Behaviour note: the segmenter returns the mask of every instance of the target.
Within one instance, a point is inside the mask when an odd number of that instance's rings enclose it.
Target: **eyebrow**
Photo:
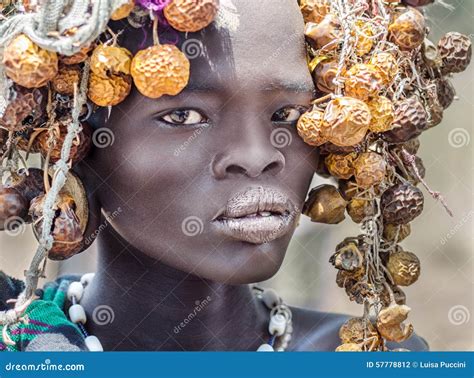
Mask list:
[[[313,92],[314,88],[313,84],[306,81],[302,82],[290,81],[285,81],[275,80],[263,87],[262,91],[271,91],[284,90],[290,92],[300,93],[309,92]],[[218,82],[214,81],[191,81],[185,89],[189,91],[224,91],[228,89],[227,87]]]

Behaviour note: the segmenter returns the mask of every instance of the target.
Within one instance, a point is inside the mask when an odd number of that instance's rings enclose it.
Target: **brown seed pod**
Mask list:
[[[363,101],[366,101],[378,94],[382,88],[383,84],[382,78],[375,66],[368,64],[356,64],[347,71],[345,78],[346,78],[345,85],[345,93],[347,96],[356,98]]]
[[[336,88],[336,84],[334,82],[337,72],[338,68],[338,64],[336,60],[326,60],[328,61],[323,61],[318,64],[313,72],[313,78],[316,85],[319,90],[324,93],[331,93],[335,92]],[[345,76],[345,68],[341,73]]]
[[[370,338],[379,339],[376,328],[369,319],[366,320],[362,318],[349,318],[341,327],[339,331],[339,336],[343,344],[344,343],[354,343],[359,344],[365,341]]]
[[[89,78],[88,97],[94,104],[104,107],[117,105],[127,98],[131,90],[132,84],[132,80],[130,76],[123,75],[113,75],[108,78],[103,78],[92,73],[91,73]]]
[[[355,179],[358,185],[364,188],[368,188],[381,183],[385,177],[386,171],[387,166],[384,158],[380,155],[374,152],[366,152],[361,154],[360,154],[358,158],[354,161]]]
[[[323,117],[323,112],[316,110],[312,110],[303,114],[299,119],[297,125],[297,130],[299,135],[304,141],[306,143],[313,146],[319,146],[325,143],[326,141],[321,134],[322,121]]]
[[[367,105],[362,101],[349,97],[338,97],[329,102],[325,110],[322,131],[322,135],[330,142],[338,146],[353,146],[362,142],[368,130],[371,119],[370,111]]]
[[[45,94],[43,89],[34,88],[32,89],[28,89],[18,86],[14,87],[13,97],[6,107],[0,120],[0,125],[10,131],[20,131],[26,128],[33,128],[43,115],[44,111]]]
[[[43,170],[35,168],[29,168],[27,172],[25,169],[18,170],[19,172],[11,176],[6,183],[7,186],[12,187],[20,193],[24,197],[28,204],[36,197],[41,196],[45,192],[43,176]]]
[[[317,161],[317,163],[315,169],[316,174],[317,174],[322,177],[326,178],[330,178],[331,176],[328,170],[327,169],[325,162],[325,157],[328,156],[320,151],[319,150],[319,155]]]
[[[450,81],[446,78],[441,78],[436,80],[435,84],[436,84],[438,100],[440,105],[445,109],[446,109],[451,105],[454,100],[456,96],[456,92],[454,87]]]
[[[375,215],[375,207],[372,201],[365,199],[353,198],[349,203],[347,207],[347,211],[353,222],[358,224],[362,223],[362,221],[368,217],[371,217]]]
[[[3,62],[5,70],[5,74],[16,83],[27,88],[38,88],[48,83],[58,72],[58,59],[56,53],[41,48],[35,44],[24,34],[20,34],[9,43],[4,50],[3,57]]]
[[[355,238],[346,238],[343,242],[339,243],[336,248],[336,252],[332,255],[329,261],[336,269],[343,270],[349,272],[354,272],[362,268],[364,261],[364,251],[359,250],[359,241]]]
[[[317,23],[321,22],[324,18],[330,11],[330,0],[302,0],[300,3],[300,8],[304,18],[305,23],[310,22]]]
[[[91,56],[90,67],[91,70],[95,75],[105,79],[109,78],[113,75],[129,75],[132,58],[132,54],[125,48],[114,46],[101,45],[95,48]]]
[[[385,241],[392,243],[398,243],[404,240],[410,235],[411,231],[411,227],[409,223],[405,224],[399,225],[388,224],[384,224],[383,233],[383,237]]]
[[[373,99],[368,104],[372,116],[371,121],[369,127],[370,131],[378,133],[389,131],[393,127],[393,123],[395,114],[394,106],[391,100],[386,97],[382,96],[378,96]]]
[[[20,219],[24,219],[28,212],[28,203],[26,199],[14,188],[9,187],[5,187],[0,185],[0,230],[12,230],[19,226]]]
[[[346,343],[339,346],[334,350],[337,352],[362,352],[363,350],[361,345],[353,343]]]
[[[327,142],[320,146],[320,151],[325,154],[332,154],[345,155],[354,152],[360,152],[362,151],[362,147],[360,144],[352,146],[347,146],[341,147],[329,142]]]
[[[442,37],[438,44],[439,53],[442,60],[442,73],[445,74],[462,72],[469,66],[472,55],[472,45],[469,37],[457,32],[449,32]]]
[[[394,286],[388,285],[391,291],[392,291],[393,299],[397,305],[402,305],[406,304],[406,296],[402,289],[397,286]],[[385,286],[384,287],[384,288],[380,295],[380,300],[383,306],[386,307],[390,306],[392,302],[392,297],[391,297],[389,292]]]
[[[355,196],[359,194],[360,190],[359,186],[356,184],[355,179],[351,178],[353,179],[347,180],[339,180],[338,183],[338,188],[341,194],[346,201],[351,201]]]
[[[131,72],[136,88],[145,96],[151,98],[158,98],[164,95],[176,95],[180,93],[188,83],[190,71],[190,63],[186,56],[176,47],[172,45],[156,45],[140,51],[133,57],[131,68]]]
[[[403,0],[402,2],[407,5],[417,7],[424,6],[434,3],[434,0]]]
[[[89,52],[91,51],[94,46],[92,43],[91,45],[82,47],[79,51],[72,55],[68,56],[64,55],[60,55],[59,58],[60,62],[67,65],[72,65],[81,63],[85,61],[88,57]]]
[[[168,6],[164,8],[164,16],[171,26],[175,29],[182,32],[196,32],[208,26],[214,19],[217,13],[219,6],[219,0],[173,0]]]
[[[340,23],[336,17],[332,14],[327,14],[321,22],[317,23],[308,22],[305,27],[305,35],[308,41],[312,47],[316,49],[333,50],[337,48],[339,43],[343,36]]]
[[[421,12],[414,8],[408,7],[396,16],[394,20],[389,27],[389,37],[392,42],[399,46],[401,50],[409,51],[418,48],[423,43],[426,33],[425,18]]]
[[[427,113],[428,117],[427,122],[427,128],[431,128],[437,126],[442,122],[443,118],[444,109],[440,104],[437,97],[436,93],[427,96],[425,109]]]
[[[357,157],[357,153],[350,153],[345,155],[339,154],[329,154],[325,159],[325,163],[331,175],[337,178],[344,179],[348,179],[353,176],[354,172],[353,162]]]
[[[45,131],[39,134],[38,139],[38,146],[43,157],[46,158],[47,155],[50,148],[50,135],[52,132],[54,136],[51,148],[50,158],[50,162],[54,164],[61,158],[61,151],[67,132],[68,124],[73,121],[69,116],[56,120],[55,122],[51,127],[49,131]],[[82,123],[82,131],[78,134],[78,138],[72,144],[70,152],[70,159],[73,165],[82,160],[88,153],[92,144],[92,130],[89,124],[85,123]]]
[[[418,138],[414,138],[404,143],[390,146],[390,151],[392,151],[399,156],[401,156],[401,150],[402,148],[412,155],[416,155],[418,151],[420,146],[420,142]]]
[[[312,189],[309,194],[308,198],[304,205],[302,213],[311,218],[311,221],[320,223],[333,224],[339,223],[345,219],[345,210],[347,203],[342,197],[337,188],[331,185],[324,184]]]
[[[113,11],[110,18],[115,21],[123,19],[129,16],[132,10],[134,9],[135,5],[135,0],[129,0],[125,3]]]
[[[414,186],[409,184],[397,184],[386,190],[382,195],[380,204],[383,217],[385,222],[396,225],[407,224],[420,215],[423,210],[424,202],[424,198],[421,190]]]
[[[381,310],[378,315],[377,320],[377,329],[381,335],[383,337],[389,341],[402,342],[408,339],[413,333],[413,326],[410,324],[405,324],[403,323],[406,319],[410,310],[409,306],[393,304],[388,307]]]
[[[403,286],[409,286],[415,282],[416,282],[419,277],[420,273],[420,262],[417,256],[413,253],[401,250],[390,253],[388,261],[386,265],[389,272],[396,285]]]
[[[79,86],[81,75],[81,68],[77,65],[60,65],[58,73],[52,80],[52,85],[54,90],[59,93],[70,96],[74,96],[74,86]]]
[[[399,67],[396,59],[391,53],[385,52],[378,52],[373,55],[370,60],[369,64],[375,67],[378,71],[382,78],[383,82],[386,86],[390,85],[395,77],[399,72]]]
[[[409,98],[395,103],[395,118],[393,124],[392,130],[383,133],[383,138],[390,143],[403,143],[420,135],[427,127],[428,115],[422,103],[415,95]]]

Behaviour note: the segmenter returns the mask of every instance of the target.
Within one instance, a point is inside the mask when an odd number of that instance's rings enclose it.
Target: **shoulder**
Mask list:
[[[320,312],[296,307],[291,307],[293,318],[293,335],[291,345],[291,351],[333,351],[341,344],[339,336],[339,329],[346,321],[354,316],[344,314]],[[426,341],[421,337],[417,335],[413,335],[410,339],[402,343],[387,343],[389,349],[403,348],[413,351],[428,351],[429,347]]]
[[[12,307],[5,302],[10,299],[15,298],[23,291],[24,287],[24,283],[21,281],[5,274],[4,272],[0,271],[0,311],[4,311]]]

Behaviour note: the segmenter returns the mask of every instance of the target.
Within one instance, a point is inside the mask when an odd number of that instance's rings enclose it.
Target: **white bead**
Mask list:
[[[287,321],[286,317],[281,314],[276,314],[271,317],[269,325],[269,332],[271,335],[280,336],[284,334],[286,327]]]
[[[67,297],[71,302],[73,296],[78,303],[80,301],[83,295],[84,290],[84,286],[79,282],[72,282],[69,286],[67,293]]]
[[[264,344],[262,344],[257,350],[257,352],[274,352],[274,348],[270,345],[266,343]]]
[[[293,332],[293,328],[292,323],[291,321],[287,326],[287,330],[286,328],[287,333],[291,333]]]
[[[89,351],[94,352],[102,352],[103,350],[103,348],[99,340],[96,336],[90,335],[85,339],[86,348],[87,347]]]
[[[85,287],[91,283],[95,275],[95,273],[87,273],[83,275],[80,280],[80,283]]]
[[[84,309],[81,305],[77,304],[73,305],[69,308],[69,316],[72,322],[77,323],[86,323],[87,317],[86,319],[86,314]]]
[[[271,289],[265,289],[263,293],[261,294],[262,298],[262,300],[266,306],[270,309],[271,309],[280,304],[281,300],[275,291]]]
[[[282,340],[283,338],[283,341],[288,343],[292,338],[292,335],[287,333],[288,334],[283,335]]]
[[[284,352],[285,350],[285,348],[280,347],[275,350],[278,352]]]

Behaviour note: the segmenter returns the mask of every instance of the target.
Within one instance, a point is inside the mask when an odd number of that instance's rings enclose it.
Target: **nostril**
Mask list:
[[[231,165],[227,167],[226,172],[230,174],[245,174],[248,172],[244,168],[237,165]]]
[[[278,170],[280,166],[280,162],[276,161],[269,164],[263,169],[262,173],[264,173],[270,171]]]

